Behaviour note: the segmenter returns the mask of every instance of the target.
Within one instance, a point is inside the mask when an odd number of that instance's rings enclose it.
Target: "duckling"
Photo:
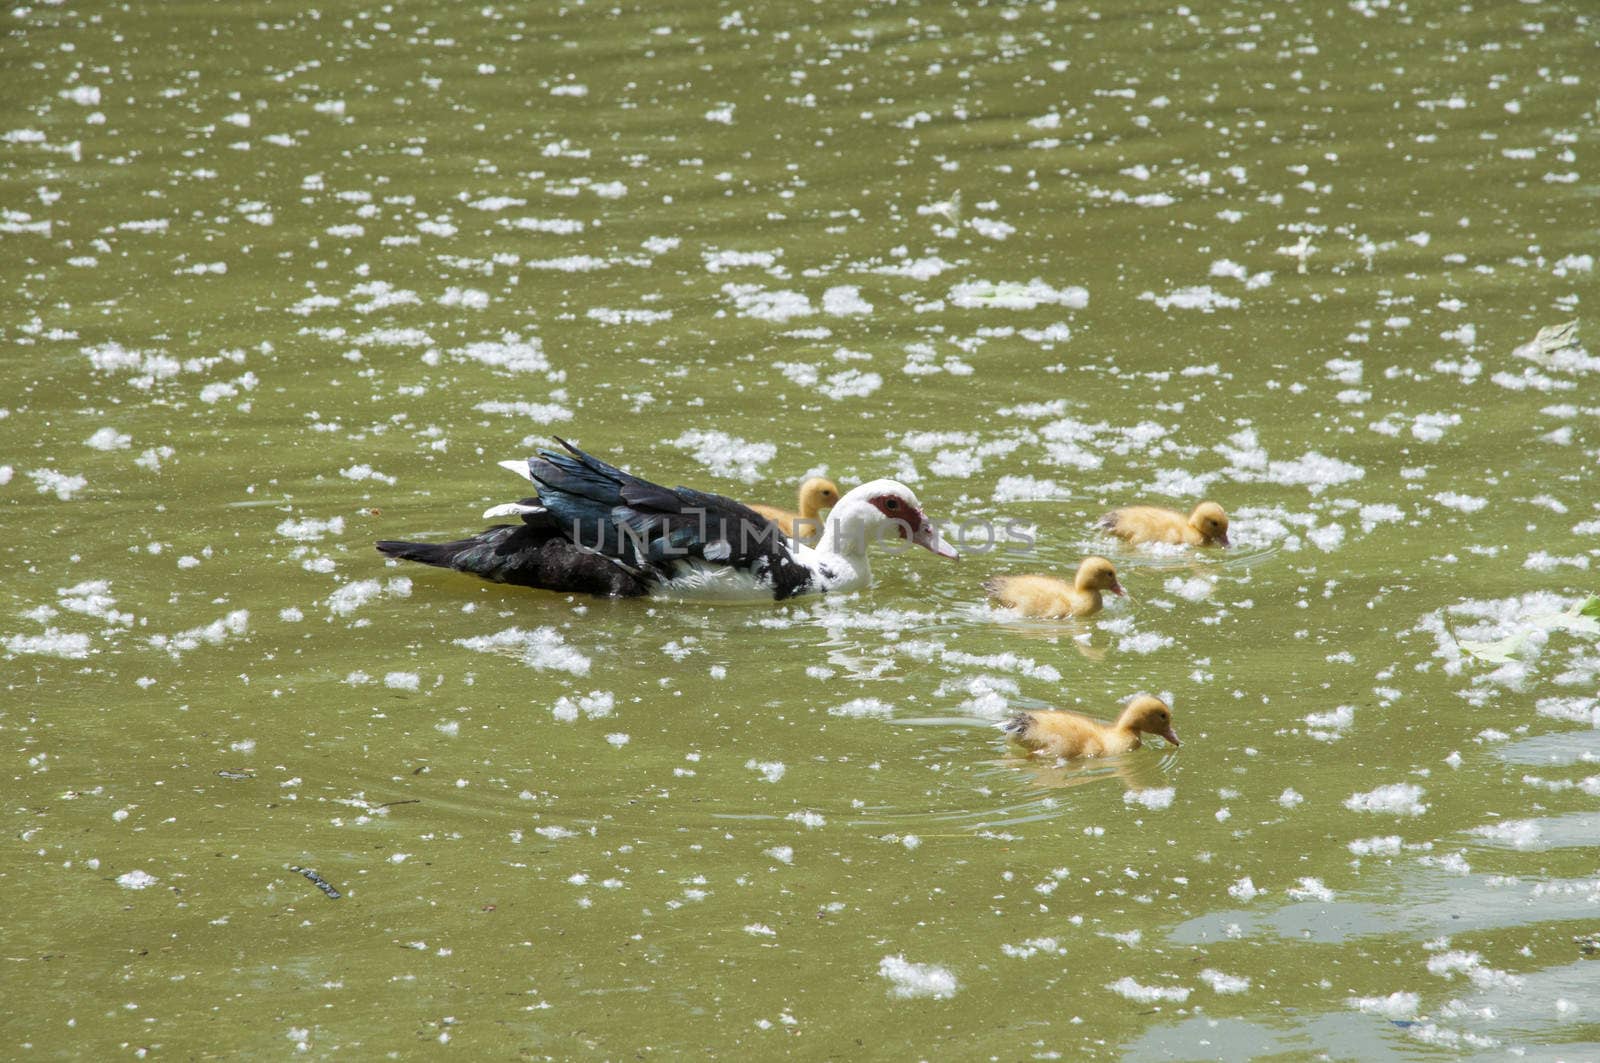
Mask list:
[[[1085,617],[1100,612],[1103,603],[1101,591],[1109,591],[1120,596],[1125,595],[1112,563],[1102,557],[1090,556],[1081,563],[1072,585],[1061,579],[1045,575],[999,576],[988,580],[985,585],[991,596],[1001,605],[1019,610],[1024,616],[1057,619],[1067,617]]]
[[[1063,758],[1092,757],[1121,754],[1140,747],[1142,733],[1160,735],[1175,747],[1181,745],[1172,726],[1172,712],[1164,702],[1153,696],[1139,695],[1128,703],[1114,724],[1108,725],[1069,711],[1046,711],[1021,713],[1007,720],[1001,727],[1018,743],[1032,752]]]
[[[1229,546],[1228,519],[1222,508],[1213,501],[1200,502],[1188,517],[1177,511],[1153,506],[1133,506],[1109,512],[1100,519],[1100,526],[1132,544],[1150,542],[1208,546],[1212,545]]]
[[[798,493],[799,513],[768,505],[752,504],[749,508],[776,524],[785,537],[796,538],[807,544],[813,544],[820,538],[823,528],[820,519],[820,511],[836,505],[840,497],[839,489],[831,480],[821,477],[810,477],[800,485]],[[800,522],[797,536],[796,522]]]

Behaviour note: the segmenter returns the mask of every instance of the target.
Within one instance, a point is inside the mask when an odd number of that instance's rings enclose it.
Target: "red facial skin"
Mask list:
[[[908,538],[922,527],[925,519],[923,514],[920,510],[894,495],[885,494],[871,497],[868,501],[886,517],[897,522],[897,528],[902,538]]]

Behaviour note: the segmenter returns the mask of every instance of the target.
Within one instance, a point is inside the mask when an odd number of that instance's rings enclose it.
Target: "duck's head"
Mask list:
[[[805,480],[799,488],[799,501],[802,512],[814,514],[837,505],[840,498],[839,489],[833,481],[823,477],[812,477]]]
[[[1118,720],[1119,727],[1139,732],[1159,735],[1175,747],[1181,745],[1172,726],[1172,711],[1161,699],[1148,695],[1140,695],[1128,703]]]
[[[1222,507],[1213,502],[1204,501],[1195,507],[1189,519],[1190,525],[1198,531],[1206,544],[1229,546],[1228,530],[1229,526],[1228,518]]]
[[[881,478],[856,487],[839,499],[828,519],[819,548],[841,553],[864,552],[866,545],[875,539],[895,534],[944,558],[958,558],[958,552],[943,540],[935,523],[926,516],[915,495],[908,487],[896,481]]]
[[[1125,595],[1125,591],[1119,583],[1115,569],[1111,562],[1103,557],[1091,556],[1082,562],[1076,576],[1075,585],[1080,590],[1108,591],[1120,596]]]

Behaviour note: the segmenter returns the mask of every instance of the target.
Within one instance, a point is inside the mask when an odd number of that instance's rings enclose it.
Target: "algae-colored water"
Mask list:
[[[0,108],[0,562],[0,728],[6,776],[0,1054],[10,1058],[404,1057],[445,1048],[476,1058],[1425,1058],[1483,1053],[1569,1059],[1600,1056],[1597,720],[1595,635],[1538,623],[1598,590],[1600,362],[1578,341],[1525,347],[1542,328],[1589,316],[1596,251],[1596,21],[1583,4],[1083,5],[359,5],[19,4],[6,11]],[[780,503],[804,474],[905,480],[934,517],[1036,525],[1036,551],[878,557],[871,593],[763,607],[573,600],[382,562],[371,541],[470,533],[484,507],[522,493],[496,460],[525,456],[558,433],[645,476]],[[1105,715],[1139,690],[1169,697],[1183,742],[1080,768],[1020,760],[992,725],[1014,710],[1062,705]],[[1069,571],[1087,551],[1112,556],[1133,598],[1085,622],[1022,622],[983,605],[982,580],[1004,571]],[[1225,553],[1117,548],[1092,525],[1113,504],[1224,504],[1236,544]],[[1459,648],[1527,632],[1516,656],[1496,664]]]

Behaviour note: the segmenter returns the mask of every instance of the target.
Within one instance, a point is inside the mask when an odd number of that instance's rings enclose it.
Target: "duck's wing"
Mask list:
[[[809,570],[795,557],[788,544],[768,520],[745,505],[725,496],[684,487],[668,488],[629,474],[557,437],[565,453],[545,449],[529,461],[529,473],[539,488],[539,501],[565,537],[583,549],[605,556],[628,570],[666,579],[682,564],[691,562],[747,569],[770,580],[779,589],[809,576]]]

